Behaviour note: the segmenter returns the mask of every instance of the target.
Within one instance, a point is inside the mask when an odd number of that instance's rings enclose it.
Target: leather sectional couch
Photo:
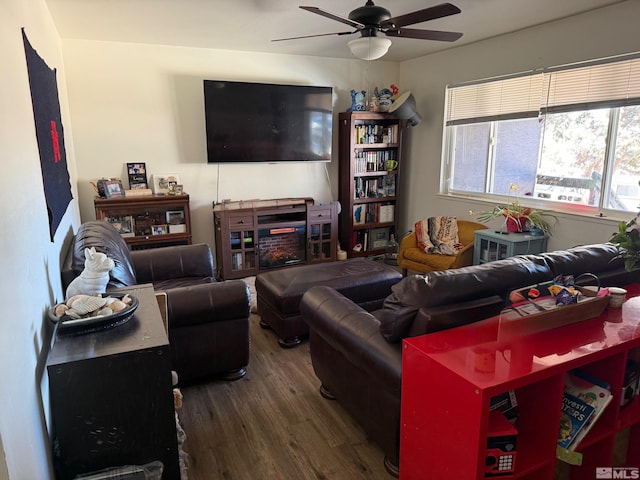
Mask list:
[[[205,244],[170,246],[145,250],[130,251],[126,243],[115,228],[106,221],[96,220],[82,224],[73,239],[62,269],[62,280],[65,287],[84,270],[84,249],[92,247],[113,259],[116,267],[111,271],[107,290],[140,284],[152,283],[156,292],[161,291],[167,293],[168,331],[172,357],[172,367],[178,374],[181,383],[189,382],[207,377],[221,377],[232,381],[244,376],[249,360],[250,341],[249,337],[250,293],[247,285],[241,280],[217,282],[214,277],[214,264],[211,249]]]
[[[638,281],[638,276],[625,271],[623,259],[617,256],[616,247],[610,244],[597,244],[535,255],[524,255],[478,265],[406,277],[392,287],[392,292],[385,300],[382,309],[371,312],[366,311],[330,287],[322,286],[313,287],[302,297],[301,313],[310,330],[310,349],[313,368],[320,381],[323,396],[336,399],[362,427],[369,438],[381,446],[385,454],[385,465],[390,473],[397,476],[399,461],[402,339],[434,332],[478,321],[498,314],[505,304],[510,290],[554,279],[557,275],[592,273],[597,275],[602,286],[623,285]]]

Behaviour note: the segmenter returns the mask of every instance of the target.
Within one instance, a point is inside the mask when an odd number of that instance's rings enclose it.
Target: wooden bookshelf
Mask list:
[[[401,155],[402,133],[404,122],[390,114],[367,112],[346,112],[339,115],[339,199],[342,206],[339,222],[339,237],[341,248],[346,251],[349,257],[378,255],[386,252],[386,244],[391,234],[397,235],[399,184],[402,162]],[[357,243],[362,247],[360,251],[353,251]]]

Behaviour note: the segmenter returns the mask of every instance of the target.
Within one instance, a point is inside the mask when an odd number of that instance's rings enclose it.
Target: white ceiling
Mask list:
[[[359,35],[327,36],[279,42],[270,41],[278,38],[349,31],[350,27],[339,22],[299,9],[299,5],[312,5],[345,18],[350,11],[365,4],[365,0],[45,0],[62,38],[114,41],[261,52],[346,58],[353,58],[347,46],[347,41]],[[450,0],[462,10],[461,14],[410,26],[410,28],[457,31],[464,33],[463,37],[454,43],[398,38],[392,38],[393,45],[383,60],[402,61],[574,15],[625,1],[621,0]],[[444,0],[378,0],[375,4],[386,8],[395,16],[443,3]]]

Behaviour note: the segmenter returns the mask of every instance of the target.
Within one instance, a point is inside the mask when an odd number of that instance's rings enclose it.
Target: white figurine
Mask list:
[[[105,292],[109,279],[109,272],[113,269],[115,265],[112,259],[107,257],[105,253],[96,252],[95,247],[85,248],[85,268],[80,275],[73,280],[69,285],[66,292],[66,298],[79,294],[93,295]]]

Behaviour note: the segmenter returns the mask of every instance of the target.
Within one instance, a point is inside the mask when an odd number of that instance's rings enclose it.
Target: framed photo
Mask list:
[[[152,228],[152,235],[164,235],[168,233],[168,230],[167,225],[153,225]]]
[[[177,195],[181,195],[184,193],[183,189],[183,185],[181,184],[177,184],[179,185],[175,185],[175,188],[174,193]]]
[[[171,225],[184,224],[185,222],[184,211],[180,210],[172,211],[167,210],[169,211],[166,211],[166,222]]]
[[[148,184],[146,170],[146,163],[127,163],[127,168],[129,184],[129,188],[133,190],[138,189],[144,189],[148,188]]]
[[[107,222],[108,222],[115,227],[122,237],[131,237],[135,236],[134,229],[134,224],[133,217],[129,215],[130,216],[111,216],[106,218]]]
[[[121,180],[117,179],[110,179],[112,180],[107,180],[104,184],[106,198],[113,198],[124,197],[125,195],[124,189]]]
[[[374,228],[370,229],[369,234],[369,244],[368,248],[371,250],[380,249],[386,248],[390,237],[390,228],[386,227],[380,228]]]
[[[152,176],[153,182],[152,190],[154,194],[166,194],[175,193],[175,187],[180,184],[180,180],[178,175],[174,174],[155,174]]]

